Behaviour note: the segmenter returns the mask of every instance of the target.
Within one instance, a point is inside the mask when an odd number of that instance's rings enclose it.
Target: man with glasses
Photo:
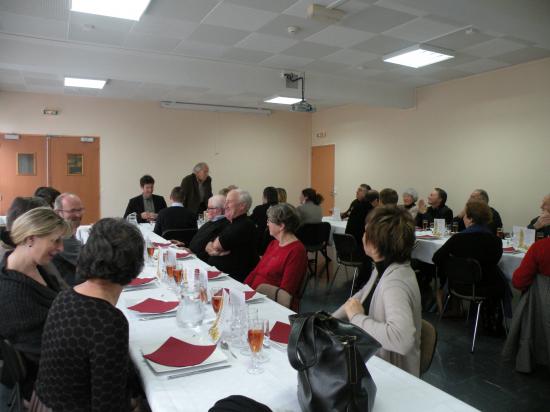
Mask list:
[[[207,204],[207,209],[208,221],[201,226],[189,244],[189,249],[196,254],[198,258],[204,261],[208,260],[209,256],[205,249],[207,244],[218,236],[229,223],[229,221],[225,218],[224,213],[225,196],[221,195],[215,195],[210,197]]]
[[[55,212],[71,225],[72,231],[71,236],[63,240],[64,246],[63,251],[57,254],[52,261],[59,271],[61,275],[68,285],[73,286],[81,282],[76,275],[76,266],[79,254],[83,244],[76,238],[76,232],[81,223],[82,217],[85,210],[80,199],[77,195],[70,193],[63,193],[55,199],[54,208]]]

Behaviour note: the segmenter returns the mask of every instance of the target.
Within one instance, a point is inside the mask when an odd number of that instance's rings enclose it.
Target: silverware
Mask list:
[[[204,368],[196,370],[181,373],[170,375],[167,378],[168,380],[175,379],[182,377],[203,373],[216,370],[227,368],[231,366],[230,364],[224,364],[226,365],[222,365],[208,368]]]
[[[164,318],[174,317],[177,315],[174,313],[170,313],[168,314],[150,315],[148,316],[139,318],[140,321],[146,321]]]
[[[220,347],[224,350],[226,350],[234,357],[232,358],[238,359],[236,355],[234,354],[230,348],[228,343],[224,340],[223,339],[220,343]]]

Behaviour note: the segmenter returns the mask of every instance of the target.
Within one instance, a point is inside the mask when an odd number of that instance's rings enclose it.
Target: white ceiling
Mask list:
[[[296,95],[298,91],[287,89],[280,75],[282,70],[306,72],[306,98],[321,108],[350,103],[363,103],[396,107],[411,107],[414,103],[414,88],[504,67],[550,56],[550,2],[545,0],[350,0],[337,7],[346,13],[342,20],[333,25],[306,18],[306,9],[311,0],[153,0],[139,22],[70,12],[70,0],[0,0],[0,90],[78,95],[147,100],[164,100],[274,108],[281,109],[279,105],[264,104],[262,99],[277,94]],[[420,42],[455,50],[457,58],[420,69],[411,69],[383,62],[382,56]],[[110,79],[105,89],[98,91],[62,87],[64,75]],[[294,35],[287,32],[289,25],[300,28]],[[334,0],[316,0],[317,4],[328,5]]]

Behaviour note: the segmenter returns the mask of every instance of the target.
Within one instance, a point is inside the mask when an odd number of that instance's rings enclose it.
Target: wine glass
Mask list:
[[[211,295],[211,303],[213,310],[217,315],[223,306],[223,288],[219,287],[213,287],[210,289]]]
[[[151,265],[153,265],[153,258],[155,250],[154,244],[153,243],[150,238],[147,238],[146,241],[147,254],[148,258],[147,263]]]
[[[250,319],[248,325],[248,343],[252,354],[251,359],[251,367],[247,369],[247,372],[251,374],[261,374],[264,370],[259,365],[258,356],[262,348],[264,336],[264,321],[261,319]]]

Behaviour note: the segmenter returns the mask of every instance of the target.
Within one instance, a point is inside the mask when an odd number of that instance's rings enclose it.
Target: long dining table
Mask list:
[[[412,253],[412,257],[427,263],[433,264],[432,258],[436,251],[445,243],[449,236],[438,237],[440,238],[426,239],[417,238],[417,243]],[[520,252],[515,252],[513,253],[503,253],[498,265],[509,281],[511,281],[513,273],[520,264],[526,253]],[[345,233],[347,221],[339,220],[335,220],[330,217],[324,217],[323,221],[331,223],[331,239],[333,234],[334,233]],[[421,231],[417,232],[418,236],[431,234],[430,231]],[[505,240],[503,246],[507,245]]]
[[[289,364],[286,349],[273,345],[268,349],[264,349],[270,358],[268,362],[263,364],[264,374],[251,376],[247,371],[251,358],[241,354],[238,348],[229,347],[230,352],[225,350],[229,367],[191,375],[175,379],[169,379],[164,375],[156,374],[143,358],[143,352],[159,347],[168,337],[175,337],[196,344],[212,344],[207,332],[215,315],[210,307],[206,307],[206,321],[202,326],[194,328],[180,328],[175,317],[164,317],[145,320],[134,314],[128,307],[147,298],[174,300],[176,296],[165,283],[156,280],[153,286],[124,291],[117,306],[127,317],[130,328],[129,345],[131,358],[140,375],[145,393],[152,411],[206,411],[218,400],[233,394],[244,395],[267,405],[274,411],[300,411],[297,395],[297,373]],[[366,363],[377,387],[374,411],[378,412],[404,410],[411,411],[470,411],[475,409],[463,402],[375,356]],[[256,303],[247,303],[258,308],[259,316],[270,321],[272,325],[276,321],[288,323],[288,316],[294,312],[264,297]],[[209,286],[217,286],[249,291],[246,286],[228,276],[209,282]],[[209,268],[207,264],[192,256],[183,260],[184,268],[191,273],[197,268],[205,270]],[[152,233],[150,224],[142,224],[140,228],[145,237],[160,243],[165,240]],[[151,265],[145,267],[140,277],[156,276],[157,268]]]

